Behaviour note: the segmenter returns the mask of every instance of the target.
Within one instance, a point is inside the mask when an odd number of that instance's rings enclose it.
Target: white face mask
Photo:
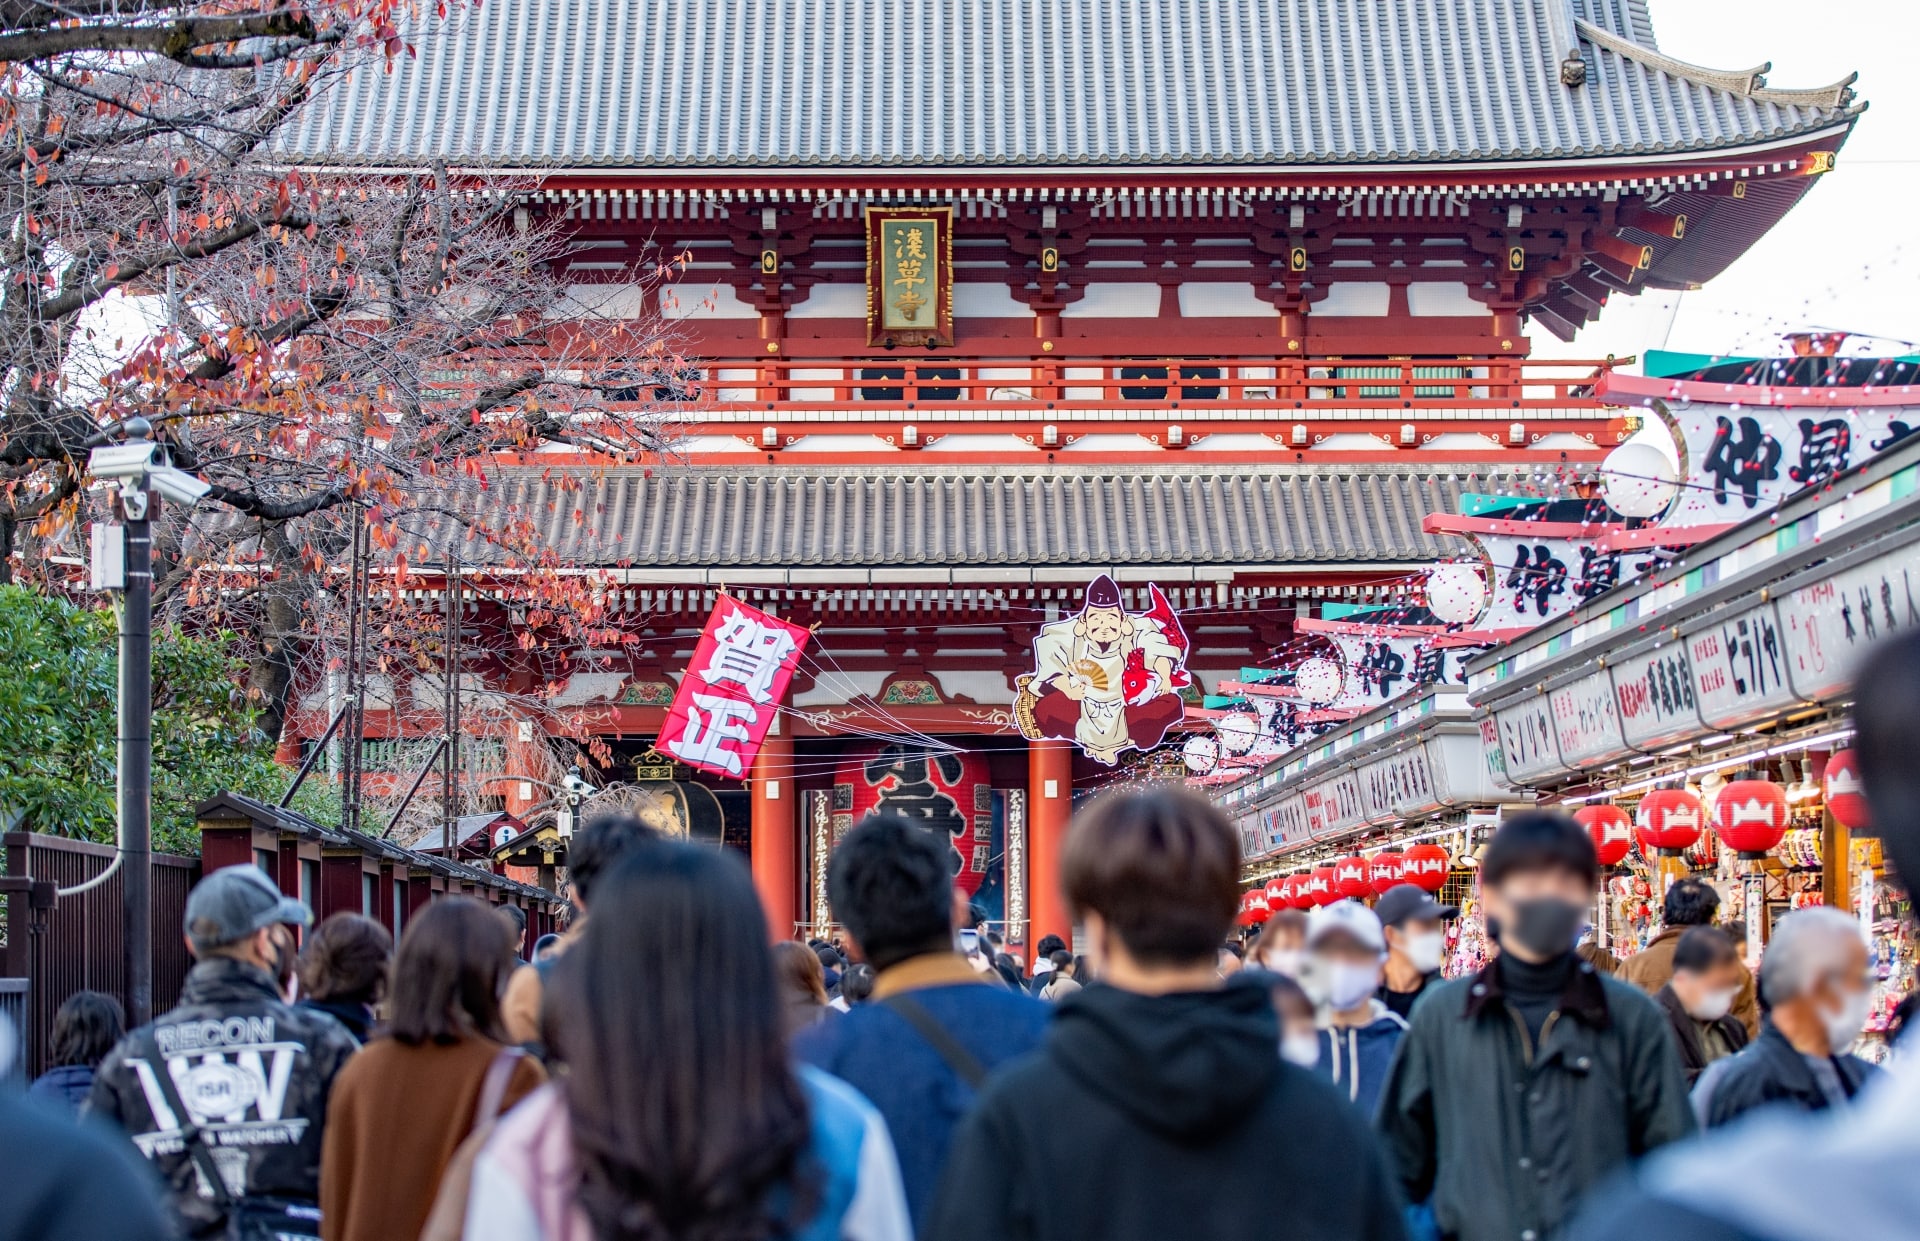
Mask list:
[[[1324,977],[1327,1003],[1336,1011],[1344,1012],[1355,1008],[1373,996],[1379,985],[1380,964],[1361,964],[1341,961],[1321,962],[1318,972]]]
[[[1283,1060],[1303,1068],[1312,1068],[1317,1065],[1319,1057],[1319,1045],[1317,1033],[1288,1033],[1281,1039],[1280,1054]]]
[[[1872,996],[1870,991],[1848,992],[1846,1000],[1837,1012],[1822,1010],[1821,1017],[1826,1029],[1831,1054],[1838,1055],[1848,1052],[1862,1033],[1871,1010]]]
[[[1445,934],[1442,930],[1406,936],[1403,945],[1403,951],[1412,967],[1423,975],[1441,970],[1445,957]]]
[[[1296,979],[1300,978],[1305,958],[1303,950],[1295,948],[1274,950],[1265,955],[1265,964],[1272,972]]]
[[[1709,1022],[1719,1020],[1728,1014],[1738,993],[1738,986],[1705,992],[1697,1004],[1687,1008],[1688,1015],[1696,1020]]]

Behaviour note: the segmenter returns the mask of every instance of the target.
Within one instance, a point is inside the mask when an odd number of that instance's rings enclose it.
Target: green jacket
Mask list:
[[[1377,1122],[1408,1202],[1431,1202],[1440,1236],[1465,1241],[1551,1241],[1572,1216],[1582,1195],[1622,1164],[1694,1131],[1686,1088],[1663,1014],[1645,994],[1580,962],[1536,1049],[1522,1020],[1503,1000],[1497,965],[1431,990],[1416,1008],[1383,1090]]]

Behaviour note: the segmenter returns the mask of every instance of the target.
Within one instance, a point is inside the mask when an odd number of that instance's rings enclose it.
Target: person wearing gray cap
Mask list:
[[[1414,884],[1400,884],[1391,888],[1379,898],[1375,910],[1382,925],[1388,954],[1377,998],[1401,1018],[1410,1018],[1415,1001],[1440,979],[1445,956],[1444,922],[1458,916],[1458,907],[1439,904],[1427,892]]]
[[[169,1207],[183,1236],[194,1238],[229,1235],[319,1236],[319,1168],[327,1103],[334,1078],[358,1045],[337,1019],[288,1004],[277,980],[295,950],[292,928],[308,926],[312,916],[304,905],[286,896],[256,867],[235,864],[207,875],[189,894],[182,930],[195,959],[177,1008],[129,1034],[99,1067],[87,1111],[119,1124],[169,1187]]]

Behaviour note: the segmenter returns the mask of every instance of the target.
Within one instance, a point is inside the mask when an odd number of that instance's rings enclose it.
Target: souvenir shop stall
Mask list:
[[[1461,907],[1464,915],[1451,926],[1449,973],[1473,969],[1484,959],[1484,928],[1473,883],[1476,853],[1498,820],[1499,808],[1525,796],[1496,781],[1482,754],[1483,740],[1461,685],[1432,685],[1368,713],[1292,752],[1214,797],[1239,828],[1247,864],[1241,923],[1253,927],[1282,907],[1308,909],[1347,897],[1370,901],[1397,883],[1412,882]]]
[[[1494,779],[1565,807],[1586,824],[1611,872],[1595,920],[1603,946],[1629,956],[1656,930],[1661,897],[1676,878],[1689,874],[1715,884],[1723,893],[1723,918],[1745,921],[1748,956],[1757,960],[1775,922],[1794,908],[1823,902],[1857,914],[1871,940],[1881,989],[1871,1030],[1914,985],[1914,947],[1903,929],[1906,895],[1890,883],[1860,790],[1847,713],[1854,674],[1875,641],[1920,623],[1920,440],[1894,447],[1826,488],[1809,489],[1688,548],[1674,563],[1615,589],[1467,664],[1469,689]]]

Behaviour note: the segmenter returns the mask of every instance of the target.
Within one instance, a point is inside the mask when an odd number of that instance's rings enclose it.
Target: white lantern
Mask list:
[[[1216,768],[1219,758],[1219,745],[1215,738],[1204,735],[1191,735],[1182,747],[1182,756],[1188,770],[1197,775],[1208,775]]]
[[[1344,689],[1345,674],[1341,664],[1334,660],[1319,655],[1305,660],[1294,670],[1294,686],[1304,700],[1313,705],[1323,706],[1336,700]]]
[[[1260,734],[1259,722],[1256,716],[1248,712],[1232,712],[1215,720],[1214,731],[1221,747],[1228,754],[1243,755],[1251,751],[1257,742]]]
[[[1448,624],[1468,624],[1480,615],[1488,601],[1487,579],[1478,564],[1459,562],[1448,562],[1435,565],[1428,573],[1426,581],[1427,606],[1437,619]]]
[[[1654,518],[1665,512],[1678,492],[1678,472],[1658,447],[1642,442],[1623,444],[1609,453],[1602,466],[1602,495],[1613,511],[1632,518]]]

